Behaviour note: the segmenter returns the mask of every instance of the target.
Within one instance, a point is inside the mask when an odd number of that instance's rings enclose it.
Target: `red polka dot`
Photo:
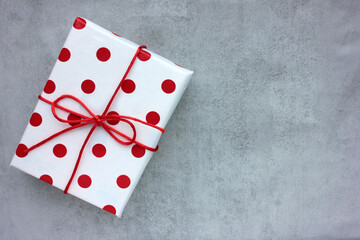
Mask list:
[[[112,31],[113,34],[119,37],[121,37],[121,36],[113,32]]]
[[[149,112],[146,116],[146,121],[151,124],[156,125],[158,122],[159,124],[160,119],[160,115],[156,112],[154,111]]]
[[[133,93],[136,87],[135,82],[130,79],[126,79],[123,83],[121,87],[123,91],[124,92],[128,94],[132,93],[132,91]]]
[[[67,118],[67,120],[79,120],[82,118],[78,116],[71,113],[70,113]],[[79,124],[81,123],[68,123],[72,126],[74,126]]]
[[[56,157],[61,158],[65,156],[67,152],[67,148],[62,144],[56,144],[53,148],[53,152]]]
[[[89,94],[93,92],[94,92],[95,88],[95,84],[92,80],[88,79],[86,80],[84,80],[81,85],[81,88],[84,93]]]
[[[104,47],[101,48],[100,47],[97,51],[96,55],[98,59],[99,60],[103,62],[108,61],[111,55],[110,50]]]
[[[169,79],[165,80],[162,83],[161,87],[164,92],[168,94],[169,94],[175,91],[176,87],[176,85],[174,81]]]
[[[51,185],[53,184],[53,180],[51,176],[44,174],[46,175],[42,175],[40,178],[40,180],[41,180]]]
[[[28,152],[26,151],[28,150],[27,146],[23,144],[19,144],[16,150],[16,155],[21,158],[22,158],[26,156],[27,156]]]
[[[56,88],[56,87],[55,83],[51,80],[48,80],[44,88],[44,92],[48,94],[50,94],[54,92]]]
[[[64,62],[65,62],[69,60],[71,55],[70,51],[66,48],[63,48],[60,53],[58,57],[59,61]]]
[[[150,53],[142,49],[142,51],[141,49],[138,55],[138,58],[142,61],[148,61],[150,59],[151,55]]]
[[[119,123],[119,120],[108,120],[107,122],[111,125],[115,125]],[[106,115],[108,116],[115,115],[119,115],[117,112],[113,111],[110,112]]]
[[[103,211],[104,210],[115,215],[116,214],[116,210],[114,206],[110,205],[107,205],[103,207]]]
[[[118,177],[117,180],[117,185],[121,188],[125,189],[125,188],[129,187],[129,186],[131,182],[129,177],[125,175],[122,175]]]
[[[78,17],[77,17],[73,24],[73,26],[74,28],[79,30],[84,28],[86,25],[86,20],[82,18]]]
[[[84,174],[85,175],[81,175],[78,179],[78,182],[79,186],[83,188],[87,188],[91,185],[92,181],[90,177],[89,176]]]
[[[134,145],[131,150],[132,154],[134,157],[139,158],[143,157],[145,153],[145,149],[142,147],[138,145]]]
[[[99,158],[103,157],[106,153],[106,149],[104,145],[100,144],[97,144],[93,146],[92,151],[95,156]]]
[[[42,122],[42,118],[40,114],[36,112],[34,112],[31,117],[30,120],[30,124],[35,127],[39,126],[39,124],[40,126]]]

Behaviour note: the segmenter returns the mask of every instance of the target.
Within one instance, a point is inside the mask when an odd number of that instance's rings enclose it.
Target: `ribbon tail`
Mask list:
[[[85,126],[91,123],[92,122],[88,122],[84,123],[73,126],[70,127],[56,133],[52,135],[38,143],[34,145],[29,148],[28,148],[27,152],[29,152],[34,149],[42,145],[56,137],[65,133],[74,129]]]
[[[81,158],[82,155],[85,147],[92,134],[96,128],[97,126],[95,123],[94,125],[89,132],[82,146],[80,151],[75,165],[71,176],[69,180],[65,189],[64,190],[64,194],[67,194],[69,188],[72,182],[78,168]]]

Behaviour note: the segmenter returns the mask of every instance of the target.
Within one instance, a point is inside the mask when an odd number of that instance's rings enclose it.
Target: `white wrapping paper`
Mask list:
[[[136,51],[139,46],[83,18],[77,18],[69,34],[43,91],[41,95],[51,101],[65,94],[70,94],[77,97],[82,101],[96,114],[102,114],[114,91],[119,83]],[[134,144],[129,146],[118,144],[102,127],[97,127],[86,146],[78,169],[68,192],[73,195],[120,217],[124,208],[153,153]],[[179,101],[189,82],[192,72],[148,50],[143,50],[130,72],[122,88],[117,95],[109,111],[138,118],[164,128]],[[27,126],[11,165],[64,191],[72,172],[81,147],[92,125],[78,128],[57,137],[30,152],[24,157],[20,152],[21,148],[28,148],[55,133],[69,127],[69,124],[60,122],[54,118],[49,104],[39,100]],[[156,147],[161,135],[161,131],[133,122],[137,131],[137,136],[136,140],[150,147]],[[59,104],[78,112],[89,116],[80,105],[73,101],[66,99]],[[129,128],[120,123],[112,126],[125,133],[129,134]],[[63,117],[69,115],[65,111],[56,110]]]

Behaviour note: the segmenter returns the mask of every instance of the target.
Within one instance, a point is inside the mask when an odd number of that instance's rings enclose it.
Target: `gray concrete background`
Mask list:
[[[1,77],[0,152],[0,239],[247,239],[360,239],[360,134],[360,1],[177,1],[12,1],[0,0]],[[121,219],[115,217],[87,203],[68,195],[8,166],[35,105],[73,21],[76,16],[82,16],[139,44],[146,44],[148,48],[194,71],[195,75],[161,139],[160,149],[149,164]]]

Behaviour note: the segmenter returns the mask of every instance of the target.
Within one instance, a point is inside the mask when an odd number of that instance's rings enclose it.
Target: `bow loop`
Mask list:
[[[83,126],[93,123],[97,125],[95,126],[103,127],[114,140],[121,144],[125,145],[129,145],[134,143],[136,139],[136,129],[133,123],[126,118],[126,116],[118,115],[97,115],[92,112],[86,105],[86,104],[76,97],[71,95],[63,95],[58,97],[55,101],[51,103],[51,109],[53,114],[55,118],[61,122],[72,124],[78,124],[82,123]],[[81,105],[92,117],[85,116],[78,113],[72,110],[62,107],[57,103],[62,100],[67,98],[75,101]],[[132,132],[131,137],[119,131],[103,122],[110,120],[114,120],[125,123],[130,126]],[[73,114],[82,117],[79,119],[71,120],[62,118],[57,114],[56,109],[60,108]],[[118,137],[119,136],[127,140],[123,140]]]
[[[92,119],[96,119],[97,117],[81,100],[74,96],[65,94],[59,97],[53,102],[51,104],[51,110],[54,116],[58,121],[71,124],[77,124],[87,122],[88,124],[92,123]],[[66,98],[71,99],[75,101],[81,105],[91,116],[91,117],[86,116],[78,113],[69,109],[63,107],[59,107],[59,106],[58,102]],[[56,109],[58,109],[58,108],[62,109],[68,112],[80,117],[79,119],[66,119],[62,118],[57,114]]]

